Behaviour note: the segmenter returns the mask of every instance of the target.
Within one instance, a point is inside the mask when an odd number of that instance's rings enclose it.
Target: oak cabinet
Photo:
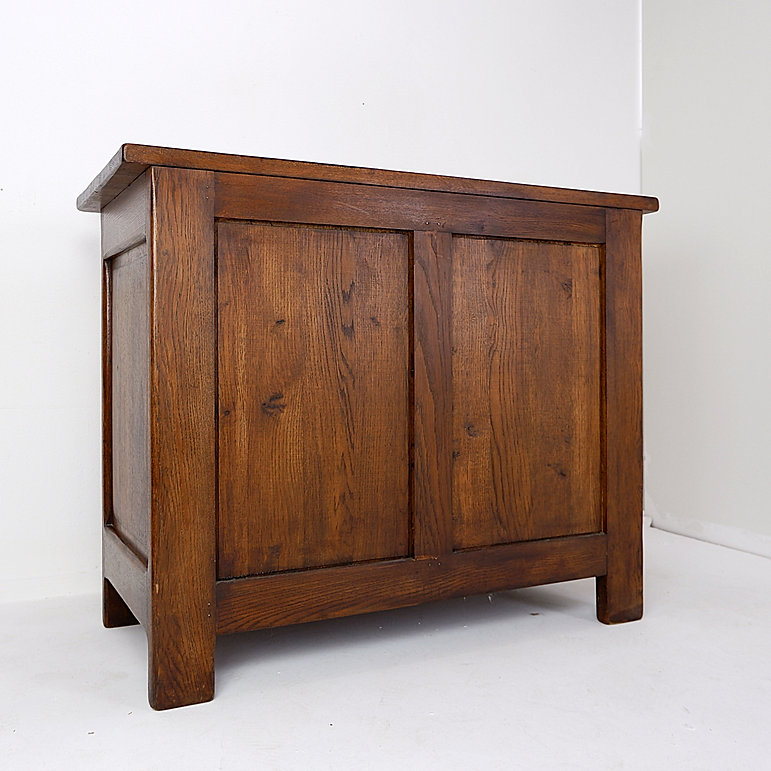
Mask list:
[[[216,635],[403,606],[441,598],[596,576],[598,618],[607,624],[638,619],[642,612],[641,486],[641,215],[658,207],[650,198],[139,146],[126,144],[78,200],[80,210],[101,212],[103,273],[104,623],[110,627],[141,621],[148,634],[150,702],[157,709],[204,701],[213,697]]]

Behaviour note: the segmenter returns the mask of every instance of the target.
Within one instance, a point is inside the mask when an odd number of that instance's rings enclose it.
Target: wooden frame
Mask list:
[[[641,226],[641,213],[657,209],[656,199],[204,153],[126,144],[78,200],[81,210],[102,212],[103,299],[104,625],[144,624],[148,635],[150,704],[158,710],[208,700],[214,694],[214,650],[216,635],[398,607],[448,597],[596,576],[598,618],[607,624],[633,620],[642,615]],[[388,302],[409,304],[409,463],[410,553],[405,557],[247,575],[218,575],[218,491],[238,470],[220,467],[218,438],[222,416],[218,356],[230,355],[218,338],[217,222],[270,223],[283,226],[407,233],[409,246],[407,288]],[[573,356],[543,359],[551,378],[558,363],[592,355],[598,375],[597,405],[586,388],[574,398],[588,402],[588,423],[569,427],[593,439],[598,462],[592,486],[570,476],[592,467],[545,464],[563,450],[528,445],[534,462],[555,469],[554,486],[576,485],[579,492],[544,504],[557,525],[528,540],[505,541],[517,522],[500,523],[501,536],[472,549],[458,545],[454,461],[459,444],[453,420],[454,334],[453,287],[457,236],[481,238],[480,248],[502,256],[505,275],[483,279],[534,292],[533,305],[560,303],[566,347],[595,328],[571,310],[579,303],[601,323],[600,339]],[[592,247],[599,271],[581,268],[598,293],[599,303],[573,296],[573,280],[562,277],[563,299],[549,294],[550,268],[537,280],[546,288],[528,290],[509,255],[522,254],[521,270],[538,269],[539,242],[564,273]],[[553,511],[557,501],[587,501],[599,489],[601,520],[582,510]],[[509,324],[546,330],[546,320],[530,315]],[[529,487],[532,496],[552,485],[540,477]],[[285,409],[279,401],[262,412],[275,418]],[[503,512],[503,517],[532,517],[526,506],[519,513]],[[505,295],[509,310],[524,301]],[[508,466],[495,472],[517,476]]]

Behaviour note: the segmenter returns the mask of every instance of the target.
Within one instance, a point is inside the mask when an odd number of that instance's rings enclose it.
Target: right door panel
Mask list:
[[[452,264],[453,487],[453,545],[456,550],[504,543],[602,531],[602,325],[601,246],[457,235],[453,237]]]

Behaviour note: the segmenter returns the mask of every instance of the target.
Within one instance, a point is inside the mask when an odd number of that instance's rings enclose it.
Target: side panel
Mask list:
[[[150,483],[149,366],[150,361],[149,282],[149,264],[147,243],[142,244],[112,259],[109,267],[112,305],[111,356],[112,410],[112,494],[110,522],[123,540],[146,559],[149,552]]]
[[[150,420],[149,386],[150,376],[150,270],[147,234],[149,215],[149,190],[147,177],[143,175],[102,211],[102,250],[104,261],[103,387],[104,497],[104,520],[129,547],[146,561],[149,550],[150,524]]]
[[[454,548],[460,549],[602,531],[601,419],[601,247],[587,245],[457,236],[453,238],[452,338],[453,342],[453,482]]]
[[[219,506],[218,574],[225,578],[404,556],[410,552],[410,235],[401,232],[224,221],[218,225],[219,373]]]

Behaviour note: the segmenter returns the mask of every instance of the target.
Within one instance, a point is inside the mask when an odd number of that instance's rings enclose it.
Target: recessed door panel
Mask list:
[[[525,240],[454,236],[452,254],[453,500],[453,544],[458,549],[598,531],[602,530],[601,427],[601,247]]]
[[[219,578],[274,572],[405,556],[410,550],[409,452],[410,432],[410,235],[392,231],[222,221],[218,226],[219,553]]]

